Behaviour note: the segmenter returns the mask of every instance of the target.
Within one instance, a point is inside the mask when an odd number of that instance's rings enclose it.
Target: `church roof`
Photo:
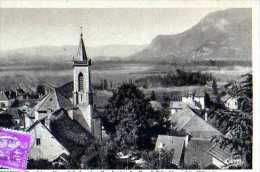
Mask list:
[[[52,110],[53,112],[57,110],[62,108],[65,109],[72,109],[73,107],[73,106],[69,99],[68,99],[61,94],[57,88],[52,88],[48,94],[35,106],[35,110],[39,111],[43,111]]]
[[[68,116],[68,115],[66,111],[67,110],[61,109],[52,114],[52,116],[55,116],[55,118],[51,123],[51,130],[53,135],[63,144],[70,152],[77,153],[84,151],[86,146],[91,144],[92,143],[94,139],[91,133],[85,129],[75,120],[71,120]]]

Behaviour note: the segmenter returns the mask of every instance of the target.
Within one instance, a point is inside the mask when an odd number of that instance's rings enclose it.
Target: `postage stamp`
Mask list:
[[[30,148],[31,142],[31,135],[29,134],[18,131],[11,130],[3,128],[0,128],[0,167],[14,169],[18,170],[22,170],[26,169],[28,153]]]

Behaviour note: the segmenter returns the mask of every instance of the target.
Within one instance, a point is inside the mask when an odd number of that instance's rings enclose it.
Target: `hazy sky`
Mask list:
[[[103,9],[34,9],[30,9],[0,9],[0,49],[4,50],[43,45],[74,45],[78,44],[80,30],[80,26],[83,26],[84,39],[85,39],[87,46],[95,46],[113,44],[148,44],[157,34],[172,34],[182,32],[196,24],[202,18],[210,12],[218,10],[206,8],[202,9]]]

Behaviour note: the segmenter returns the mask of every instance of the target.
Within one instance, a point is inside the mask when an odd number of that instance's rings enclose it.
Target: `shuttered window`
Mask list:
[[[79,73],[78,80],[79,91],[82,91],[84,86],[84,81],[83,74],[81,73]]]

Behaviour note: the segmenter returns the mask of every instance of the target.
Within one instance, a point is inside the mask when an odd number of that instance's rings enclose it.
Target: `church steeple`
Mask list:
[[[86,61],[88,61],[87,53],[86,55],[86,50],[83,38],[82,26],[81,28],[80,40],[79,44],[77,56],[77,60],[84,61],[88,62]]]
[[[83,39],[82,27],[81,26],[80,40],[77,54],[77,58],[78,59],[74,60],[73,69],[74,86],[73,91],[73,100],[74,106],[78,108],[81,113],[77,114],[75,114],[75,120],[77,120],[85,129],[90,130],[93,135],[97,138],[101,138],[101,128],[99,120],[94,117],[93,114],[93,96],[91,80],[91,59],[87,55],[84,42]],[[73,117],[74,119],[74,114]]]

